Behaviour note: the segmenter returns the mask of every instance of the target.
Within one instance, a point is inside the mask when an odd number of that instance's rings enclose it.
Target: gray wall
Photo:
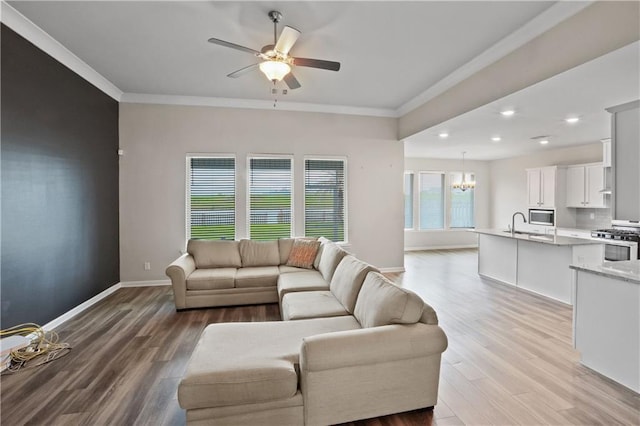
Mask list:
[[[1,313],[2,328],[25,322],[46,323],[94,296],[119,281],[118,186],[118,103],[3,25],[1,44],[2,78],[1,106],[2,226],[1,247]]]
[[[246,160],[248,154],[288,154],[294,157],[294,236],[303,235],[303,161],[305,155],[347,157],[348,242],[352,251],[360,258],[381,268],[403,267],[403,145],[396,140],[397,128],[396,119],[340,115],[334,114],[204,107],[135,104],[121,103],[120,108],[120,143],[125,152],[120,163],[121,282],[167,280],[164,271],[168,264],[179,256],[186,243],[185,217],[186,155],[201,153],[232,153],[236,155],[236,201],[237,223],[236,238],[247,238],[246,219]],[[144,271],[144,262],[151,263],[151,270]]]

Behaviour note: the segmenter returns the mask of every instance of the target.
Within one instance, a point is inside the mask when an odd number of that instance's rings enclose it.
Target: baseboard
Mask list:
[[[480,273],[478,274],[481,278],[496,284],[505,286],[513,288],[519,291],[523,292],[539,297],[544,298],[546,301],[556,303],[563,306],[568,307],[572,307],[573,305],[558,299],[542,294],[535,291],[518,286],[514,284]]]
[[[404,250],[406,252],[416,251],[439,250],[462,249],[474,248],[478,248],[478,244],[472,244],[468,245],[456,245],[436,246],[432,246],[410,247],[405,247]]]
[[[380,272],[383,273],[394,273],[405,272],[405,268],[403,267],[390,267],[386,268],[379,268]]]
[[[113,293],[121,287],[121,283],[117,283],[86,301],[77,306],[51,321],[41,327],[45,330],[48,331],[53,329],[87,309]]]
[[[164,286],[171,285],[171,280],[148,280],[146,281],[125,281],[120,283],[122,288],[135,287],[141,287],[160,286]]]

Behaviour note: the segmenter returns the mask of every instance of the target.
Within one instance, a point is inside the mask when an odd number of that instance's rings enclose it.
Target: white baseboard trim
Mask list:
[[[42,327],[46,332],[53,329],[82,312],[90,307],[113,293],[117,290],[121,288],[121,283],[117,283],[86,301],[75,307],[58,317],[44,325]]]
[[[405,268],[403,267],[390,267],[386,268],[380,268],[380,272],[383,273],[392,273],[405,272]]]
[[[468,245],[457,245],[435,246],[431,246],[409,247],[405,247],[404,250],[406,252],[414,251],[437,250],[461,249],[474,248],[478,248],[478,244],[472,244]]]
[[[120,283],[122,288],[135,287],[143,287],[160,286],[164,286],[171,285],[171,280],[148,280],[146,281],[125,281]]]

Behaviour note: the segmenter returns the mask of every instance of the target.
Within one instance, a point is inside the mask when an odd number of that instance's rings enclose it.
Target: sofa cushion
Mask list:
[[[243,267],[270,266],[276,266],[280,264],[279,248],[278,241],[258,241],[243,239],[239,243],[239,247],[242,264]]]
[[[178,389],[178,398],[181,408],[192,409],[243,404],[249,404],[292,397],[297,392],[298,382],[296,370],[299,359],[300,348],[304,337],[325,333],[358,329],[361,325],[351,316],[331,318],[324,318],[307,321],[235,323],[220,323],[207,326],[203,332],[194,350]]]
[[[279,252],[280,258],[280,265],[284,265],[287,261],[292,247],[295,240],[295,238],[280,238],[278,241]]]
[[[347,253],[334,243],[327,240],[322,246],[322,252],[317,270],[318,269],[326,281],[330,282],[336,268],[342,259]]]
[[[316,240],[296,239],[293,244],[286,265],[296,267],[308,269],[313,269],[314,260],[315,260],[320,243]]]
[[[234,285],[237,268],[213,268],[211,269],[196,269],[187,277],[186,286],[188,290],[202,290],[223,289],[234,288]]]
[[[295,292],[284,295],[281,305],[282,310],[281,315],[283,320],[294,320],[340,316],[349,315],[349,313],[338,299],[333,295],[331,291],[307,291],[303,292]]]
[[[239,244],[237,241],[223,240],[194,240],[192,239],[188,241],[187,249],[188,253],[194,257],[196,268],[200,269],[205,268],[219,268],[229,267],[238,268],[242,266],[239,249]]]
[[[330,240],[329,240],[324,237],[320,237],[316,240],[320,242],[320,245],[318,249],[318,252],[314,261],[314,267],[316,270],[319,269],[319,265],[322,255],[324,245],[328,242],[330,242]]]
[[[246,267],[238,269],[235,278],[235,288],[260,287],[276,286],[277,284],[279,274],[279,270],[277,266],[265,266],[261,267]]]
[[[329,290],[329,283],[325,281],[320,272],[313,270],[306,270],[306,272],[301,272],[293,274],[283,274],[278,277],[277,288],[280,301],[286,293],[305,291],[310,291]]]
[[[346,255],[340,262],[336,268],[330,283],[330,290],[345,308],[349,314],[353,313],[358,295],[367,274],[371,271],[379,272],[376,268],[358,259],[351,255]]]
[[[418,322],[422,315],[424,303],[418,295],[408,290],[397,286],[377,272],[369,272],[363,284],[355,306],[354,315],[364,328],[395,324],[409,324]]]
[[[301,272],[307,272],[310,270],[305,268],[299,268],[285,265],[281,265],[280,264],[279,269],[280,274],[292,273]]]

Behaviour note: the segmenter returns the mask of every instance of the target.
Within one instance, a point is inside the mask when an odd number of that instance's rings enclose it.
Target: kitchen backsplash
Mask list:
[[[605,209],[576,209],[576,228],[583,229],[588,229],[592,230],[596,229],[609,228],[611,227],[611,211],[609,207]],[[594,216],[593,220],[591,217],[592,213]]]

